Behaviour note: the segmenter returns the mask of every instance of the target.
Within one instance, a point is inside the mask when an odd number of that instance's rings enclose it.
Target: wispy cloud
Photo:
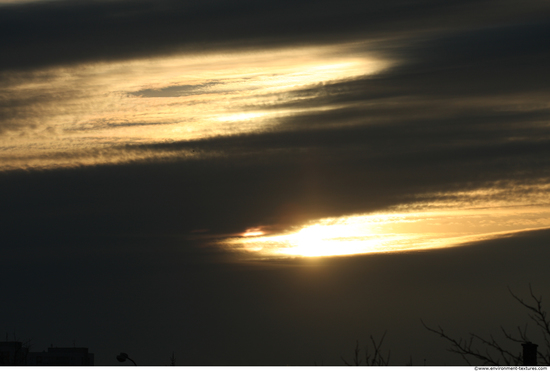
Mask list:
[[[336,56],[334,47],[330,47],[225,55],[201,55],[139,60],[127,62],[80,65],[69,68],[54,68],[32,73],[21,72],[4,73],[5,84],[0,93],[4,100],[0,112],[6,119],[0,127],[9,141],[9,146],[4,147],[3,169],[40,165],[44,167],[68,166],[81,152],[101,152],[106,156],[97,157],[97,162],[117,162],[126,157],[114,156],[110,160],[107,155],[110,151],[120,153],[124,145],[192,140],[262,131],[275,125],[278,117],[292,115],[296,109],[264,110],[260,107],[271,101],[285,102],[284,95],[304,86],[359,76],[376,72],[388,65],[383,61],[362,55],[348,56]],[[58,162],[61,152],[67,152],[67,161]],[[21,161],[33,158],[34,151],[34,160],[25,166]],[[125,155],[131,160],[135,150]],[[16,163],[9,161],[15,157],[21,159]],[[135,159],[147,157],[144,152]],[[262,120],[251,120],[265,116]]]

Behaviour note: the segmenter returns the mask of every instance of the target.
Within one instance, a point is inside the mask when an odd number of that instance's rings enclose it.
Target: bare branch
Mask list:
[[[421,320],[424,327],[431,332],[436,334],[448,341],[451,345],[449,351],[458,354],[470,365],[469,357],[472,357],[485,364],[500,365],[502,362],[508,365],[516,364],[521,366],[523,360],[521,352],[512,352],[503,347],[491,334],[489,338],[485,338],[472,332],[469,339],[455,338],[448,335],[439,325],[437,329],[428,326]],[[550,364],[550,321],[543,307],[542,300],[542,296],[537,296],[530,283],[529,288],[530,299],[525,300],[517,295],[508,287],[508,291],[515,300],[527,310],[529,318],[534,322],[541,332],[545,342],[546,348],[546,352],[537,351],[537,356],[540,362],[547,365]],[[527,323],[523,328],[517,327],[518,336],[515,336],[503,327],[501,329],[505,339],[521,344],[530,342],[527,332]],[[485,351],[479,351],[474,345],[474,341],[485,346]]]
[[[479,350],[474,348],[473,343],[474,339],[477,339],[481,341],[485,344],[494,348],[499,345],[493,345],[493,343],[482,338],[472,333],[467,341],[461,338],[457,339],[450,336],[439,326],[437,330],[428,326],[421,320],[424,327],[431,332],[436,334],[450,342],[451,346],[448,351],[458,354],[470,365],[472,365],[468,357],[476,358],[485,364],[494,365],[499,365],[501,364],[499,360],[492,357],[488,351],[484,353],[480,352]]]
[[[365,365],[370,366],[387,366],[389,362],[390,353],[389,351],[385,359],[382,353],[382,346],[386,333],[386,331],[378,342],[375,339],[371,334],[370,339],[374,350],[372,356],[369,352],[368,345],[365,349]],[[357,366],[362,365],[363,361],[359,357],[360,349],[358,340],[354,351],[354,357],[353,364],[349,363],[345,358],[341,357],[344,363],[348,366],[354,365]]]

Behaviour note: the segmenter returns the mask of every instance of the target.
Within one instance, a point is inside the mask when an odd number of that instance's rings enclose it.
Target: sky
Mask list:
[[[507,289],[525,298],[532,288],[544,297],[550,295],[547,242],[550,237],[550,72],[550,3],[542,0],[355,1],[137,0],[0,0],[0,279],[3,296],[0,323],[7,339],[29,340],[37,352],[50,346],[89,346],[97,365],[117,365],[115,355],[126,351],[139,365],[168,365],[173,351],[179,365],[343,365],[342,357],[351,359],[357,341],[365,348],[371,336],[382,337],[392,365],[453,365],[465,362],[421,324],[439,325],[460,338],[472,331],[483,335],[500,334],[500,325],[514,329],[530,320]],[[534,325],[530,327],[534,342],[544,343]]]

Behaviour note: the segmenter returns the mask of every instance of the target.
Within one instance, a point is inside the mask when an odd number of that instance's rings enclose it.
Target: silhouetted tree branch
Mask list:
[[[452,337],[440,326],[436,328],[429,327],[421,320],[422,324],[427,330],[436,334],[448,341],[450,345],[449,351],[460,355],[470,366],[472,358],[486,365],[523,365],[522,352],[513,352],[504,348],[491,334],[489,338],[485,338],[473,333],[469,333],[469,338],[465,339]],[[531,285],[529,285],[530,293],[530,301],[526,301],[519,297],[508,288],[508,290],[514,299],[527,309],[529,318],[533,320],[541,332],[545,342],[546,349],[544,353],[539,350],[537,354],[540,363],[548,365],[550,362],[550,322],[542,305],[542,296],[536,296],[533,291]],[[527,335],[527,324],[523,329],[517,326],[518,336],[513,336],[513,334],[501,326],[501,330],[505,339],[521,344],[526,343],[530,341]]]
[[[386,333],[386,331],[378,342],[377,342],[371,334],[370,337],[373,349],[373,353],[370,355],[368,345],[365,349],[365,365],[370,366],[388,366],[390,357],[390,352],[388,351],[386,358],[382,353],[382,346]],[[359,341],[356,342],[356,347],[354,351],[354,358],[353,363],[349,363],[347,360],[342,357],[341,358],[346,365],[351,366],[351,365],[358,366],[362,365],[363,361],[359,358],[360,352]]]
[[[528,303],[508,289],[510,293],[519,303],[530,311],[528,315],[535,323],[541,332],[543,337],[546,348],[545,352],[538,351],[537,355],[544,364],[549,365],[550,363],[550,321],[547,316],[547,314],[542,305],[542,296],[536,296],[533,291],[531,284],[530,283],[529,287],[532,304]],[[528,341],[525,332],[521,335],[523,341]]]

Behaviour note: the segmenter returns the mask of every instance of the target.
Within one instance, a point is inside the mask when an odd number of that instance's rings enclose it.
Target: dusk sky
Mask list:
[[[438,325],[457,336],[501,334],[500,325],[512,330],[530,321],[525,311],[510,295],[508,287],[523,298],[529,295],[529,284],[546,299],[550,292],[550,2],[545,0],[387,0],[293,1],[207,0],[0,0],[0,326],[9,339],[31,340],[33,352],[51,346],[88,346],[98,365],[118,365],[115,356],[124,351],[140,365],[168,365],[173,351],[178,365],[343,365],[342,357],[351,360],[357,339],[362,346],[386,333],[383,350],[391,352],[391,365],[454,365],[466,362],[448,351],[448,345],[421,324]],[[531,325],[532,342],[544,344],[541,334]],[[521,352],[521,345],[509,343],[510,350]]]

